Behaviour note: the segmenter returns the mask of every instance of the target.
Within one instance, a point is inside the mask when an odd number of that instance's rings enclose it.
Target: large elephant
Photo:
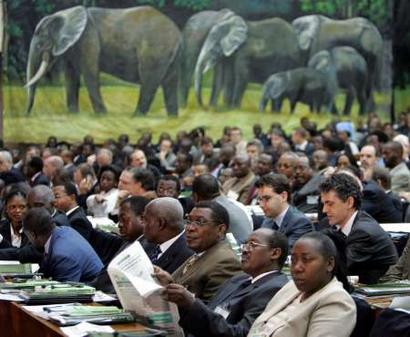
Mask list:
[[[336,47],[329,50],[324,50],[319,52],[312,57],[308,64],[308,66],[317,70],[321,71],[330,78],[336,76],[338,87],[346,91],[346,95],[344,113],[346,115],[350,114],[355,95],[357,97],[359,104],[359,113],[364,114],[367,109],[367,105],[370,95],[372,95],[367,66],[365,59],[352,47]],[[337,114],[336,106],[334,104],[332,111]]]
[[[262,91],[262,97],[259,106],[259,111],[264,111],[270,99],[272,102],[272,109],[275,111],[280,111],[284,99],[289,99],[291,111],[293,113],[298,102],[302,102],[310,106],[310,112],[320,112],[323,105],[329,110],[332,106],[336,87],[332,79],[322,72],[311,68],[302,67],[271,75],[264,84]]]
[[[245,21],[239,16],[233,15],[220,21],[210,30],[201,50],[195,69],[195,91],[198,102],[202,104],[202,74],[217,64],[223,64],[223,73],[218,73],[224,83],[225,99],[225,104],[235,107],[239,107],[248,82],[264,83],[271,74],[301,66],[302,61],[297,41],[297,36],[292,26],[280,18],[275,18],[258,21]]]
[[[370,82],[373,88],[381,88],[381,83],[383,56],[383,39],[377,27],[367,19],[358,17],[344,20],[336,20],[320,15],[310,15],[296,18],[292,23],[298,35],[298,39],[299,45],[307,61],[316,53],[323,50],[328,50],[334,47],[341,46],[349,46],[355,48],[364,57],[367,62],[370,76]]]
[[[158,87],[162,85],[167,112],[171,115],[178,115],[178,99],[177,94],[179,58],[182,45],[182,36],[176,25],[164,15],[152,7],[145,6],[123,9],[88,8],[77,6],[46,16],[38,23],[31,41],[27,69],[27,85],[28,95],[27,114],[31,111],[34,101],[36,84],[57,60],[63,60],[67,95],[67,104],[69,111],[78,111],[80,76],[82,74],[95,112],[105,112],[106,108],[101,97],[99,76],[100,72],[105,72],[129,82],[141,84],[138,104],[134,114],[144,114],[148,112]]]
[[[203,44],[211,28],[221,20],[224,20],[228,17],[234,15],[234,13],[226,8],[219,11],[202,11],[192,16],[187,22],[182,32],[183,38],[183,50],[181,60],[181,65],[179,85],[180,86],[179,95],[179,101],[182,106],[186,106],[195,66]],[[216,87],[217,76],[214,76],[214,82],[213,87]]]

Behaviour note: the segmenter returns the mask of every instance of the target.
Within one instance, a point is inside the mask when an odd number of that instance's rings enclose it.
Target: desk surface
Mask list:
[[[0,337],[65,337],[65,335],[58,326],[48,321],[36,316],[32,313],[24,309],[22,305],[17,303],[1,301],[0,304]],[[143,325],[136,323],[129,323],[127,324],[123,324],[113,325],[112,328],[116,331],[122,331],[143,330]]]

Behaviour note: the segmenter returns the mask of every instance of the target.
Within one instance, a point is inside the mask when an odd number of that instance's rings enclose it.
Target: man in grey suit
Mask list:
[[[264,309],[267,303],[288,280],[281,270],[287,256],[288,249],[287,238],[282,233],[268,229],[258,229],[251,234],[242,248],[241,266],[244,273],[235,276],[225,282],[207,306],[200,300],[195,298],[183,286],[173,283],[167,286],[165,292],[167,299],[177,304],[181,315],[179,323],[184,329],[186,333],[192,334],[196,337],[205,337],[220,336],[239,337],[246,336],[252,323]]]
[[[313,230],[313,227],[308,218],[297,209],[289,204],[290,196],[290,186],[288,178],[282,174],[269,174],[261,177],[256,184],[259,203],[265,214],[265,219],[261,226],[263,228],[272,228],[286,235],[288,239],[289,246],[292,247],[295,241],[304,234]]]
[[[386,143],[383,147],[382,152],[383,157],[386,167],[390,169],[391,183],[391,190],[395,193],[404,192],[408,192],[410,189],[410,171],[407,166],[403,159],[403,148],[401,144],[397,142],[394,141]]]

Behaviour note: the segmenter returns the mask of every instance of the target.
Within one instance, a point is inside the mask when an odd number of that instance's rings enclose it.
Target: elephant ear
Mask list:
[[[87,22],[88,17],[85,7],[81,6],[77,6],[75,7],[60,11],[50,16],[54,22],[57,29],[50,33],[53,38],[54,42],[53,44],[52,53],[55,57],[63,54],[79,40],[85,29]]]
[[[329,51],[325,50],[324,50],[317,53],[310,59],[308,63],[308,67],[311,68],[318,70],[327,72],[328,71],[329,71],[331,59],[331,55]]]
[[[226,56],[227,57],[231,55],[246,41],[248,29],[246,22],[240,17],[236,15],[231,11],[227,11],[226,13],[217,24],[213,26],[209,32],[200,52],[197,63],[197,69],[204,73],[209,69],[215,65],[222,56]]]
[[[266,85],[265,90],[265,95],[266,95],[271,99],[276,99],[280,97],[285,91],[287,89],[288,83],[288,77],[283,73],[279,74],[275,74],[270,77],[265,85]]]
[[[321,18],[319,15],[310,15],[304,16],[296,19],[292,22],[292,26],[293,26],[297,35],[298,41],[299,46],[301,50],[306,51],[310,49],[314,40],[317,36],[320,28]]]
[[[241,17],[236,15],[232,15],[220,24],[220,27],[216,26],[212,29],[229,29],[226,35],[222,38],[220,43],[222,50],[223,54],[227,57],[231,56],[242,44],[246,41],[248,33],[248,27],[245,21]]]

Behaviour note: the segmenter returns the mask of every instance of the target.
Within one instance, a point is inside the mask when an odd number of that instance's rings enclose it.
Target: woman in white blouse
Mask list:
[[[349,337],[355,326],[356,320],[356,307],[353,300],[333,274],[335,269],[336,247],[329,237],[319,232],[311,232],[298,239],[293,248],[291,256],[291,272],[293,280],[285,285],[270,301],[262,314],[256,319],[247,337]]]

